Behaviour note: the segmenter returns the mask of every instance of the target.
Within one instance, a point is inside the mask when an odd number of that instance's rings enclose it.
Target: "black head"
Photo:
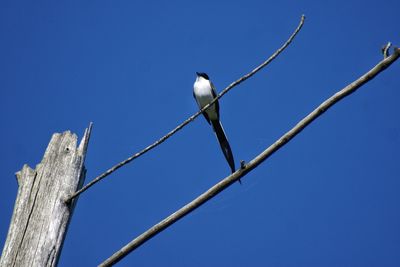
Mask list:
[[[209,78],[207,74],[202,72],[196,72],[197,76],[202,77],[205,79],[209,80]]]

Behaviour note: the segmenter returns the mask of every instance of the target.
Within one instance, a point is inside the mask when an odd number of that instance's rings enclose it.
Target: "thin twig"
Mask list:
[[[168,133],[152,144],[135,154],[123,161],[115,165],[109,169],[105,172],[98,176],[86,185],[69,197],[68,202],[79,195],[95,184],[121,167],[135,159],[154,148],[166,140],[185,126],[192,121],[230,90],[234,87],[238,85],[252,76],[267,65],[273,60],[290,44],[302,27],[306,16],[302,15],[299,25],[290,37],[276,52],[260,65],[250,72],[229,85],[211,102]]]
[[[387,58],[389,55],[389,50],[392,44],[390,43],[392,42],[388,42],[387,44],[382,47],[382,51],[384,58]]]
[[[345,97],[353,93],[363,85],[372,79],[398,59],[400,55],[400,49],[396,48],[393,54],[380,62],[369,71],[353,82],[345,87],[329,98],[298,123],[298,124],[285,134],[269,147],[247,164],[242,164],[242,167],[234,173],[225,178],[195,199],[157,224],[152,227],[148,230],[137,237],[99,265],[100,267],[110,266],[116,263],[135,249],[177,221],[196,209],[241,178],[268,158],[276,151],[287,143],[304,129],[308,125],[335,104]]]

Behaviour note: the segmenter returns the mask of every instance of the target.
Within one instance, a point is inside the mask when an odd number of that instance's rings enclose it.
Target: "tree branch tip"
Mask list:
[[[93,122],[91,120],[89,123],[89,127],[88,125],[87,130],[88,134],[90,134],[92,130],[93,126]]]
[[[386,58],[390,56],[389,51],[390,47],[392,46],[391,42],[389,42],[381,48],[382,53],[385,59]]]
[[[86,133],[87,138],[91,138],[90,137],[93,127],[93,122],[89,122],[89,126],[87,128],[85,133]]]
[[[244,160],[241,160],[240,163],[240,169],[242,169],[242,170],[246,168],[246,164]]]

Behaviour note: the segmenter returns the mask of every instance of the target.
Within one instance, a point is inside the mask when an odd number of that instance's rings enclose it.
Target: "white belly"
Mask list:
[[[207,80],[202,79],[200,80],[195,82],[194,87],[194,93],[196,97],[196,100],[200,109],[202,108],[211,102],[214,98],[212,92],[212,90],[210,84]],[[212,120],[218,119],[218,116],[215,108],[215,104],[214,103],[211,107],[206,110],[208,117]]]

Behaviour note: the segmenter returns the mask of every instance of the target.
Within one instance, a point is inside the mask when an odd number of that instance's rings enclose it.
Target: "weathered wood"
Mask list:
[[[68,205],[64,200],[82,186],[85,174],[84,162],[91,130],[91,125],[87,128],[78,148],[77,145],[78,139],[76,135],[68,131],[61,134],[57,133],[53,135],[42,160],[35,169],[31,169],[28,165],[24,165],[21,171],[16,173],[19,188],[7,237],[0,261],[0,266],[56,266],[58,261],[69,222],[77,199]]]

